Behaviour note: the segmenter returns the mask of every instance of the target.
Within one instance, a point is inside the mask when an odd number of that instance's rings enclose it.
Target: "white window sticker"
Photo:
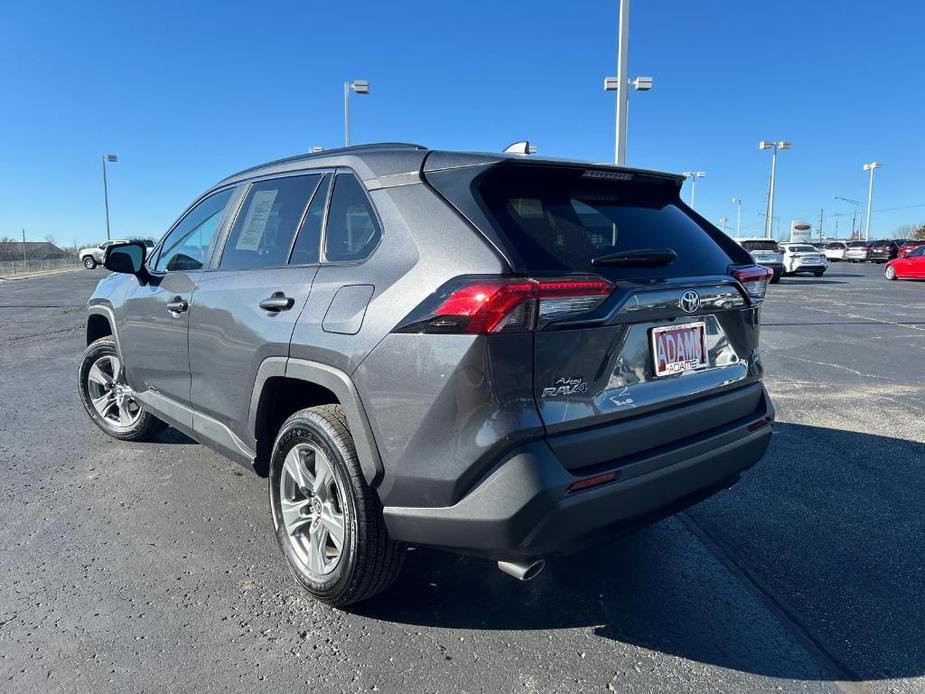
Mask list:
[[[253,193],[243,225],[243,229],[235,245],[235,250],[258,251],[278,190],[262,190]]]

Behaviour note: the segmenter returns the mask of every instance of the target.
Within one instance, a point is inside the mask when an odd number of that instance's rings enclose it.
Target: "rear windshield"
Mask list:
[[[745,249],[751,252],[754,251],[768,251],[779,252],[778,244],[772,240],[760,240],[756,241],[744,241],[740,243]]]
[[[677,190],[672,181],[655,179],[643,181],[600,178],[600,172],[571,167],[502,165],[491,169],[477,180],[477,192],[485,212],[500,233],[519,254],[526,269],[532,272],[591,272],[618,277],[662,277],[723,274],[733,261],[717,240],[677,205]],[[592,266],[591,261],[595,257],[623,251],[665,248],[673,249],[679,257],[669,266],[654,268]]]
[[[866,246],[866,242],[857,241],[853,242],[850,242],[847,246],[853,248],[858,247],[862,247]]]
[[[790,252],[804,253],[807,252],[816,252],[818,249],[813,246],[807,245],[792,245],[788,247]]]

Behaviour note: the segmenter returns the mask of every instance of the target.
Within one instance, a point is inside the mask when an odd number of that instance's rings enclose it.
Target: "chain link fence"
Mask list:
[[[81,266],[76,255],[63,258],[42,260],[18,260],[14,261],[6,260],[0,260],[0,278],[4,278],[50,271],[77,268]]]

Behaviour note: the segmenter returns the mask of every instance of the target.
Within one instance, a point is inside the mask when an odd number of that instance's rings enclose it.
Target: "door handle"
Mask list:
[[[177,295],[172,301],[166,304],[166,308],[172,315],[177,316],[187,311],[189,307],[189,303]]]
[[[294,299],[286,296],[283,292],[276,292],[269,297],[259,302],[259,307],[262,309],[272,313],[277,313],[281,311],[288,310],[294,305]]]

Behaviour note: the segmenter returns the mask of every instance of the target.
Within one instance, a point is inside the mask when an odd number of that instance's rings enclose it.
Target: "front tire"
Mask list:
[[[277,540],[292,574],[299,584],[315,598],[335,607],[342,607],[368,599],[388,588],[399,575],[406,548],[388,536],[379,499],[365,481],[342,406],[326,405],[302,410],[292,415],[283,425],[274,444],[268,481],[270,508]]]
[[[94,270],[97,264],[95,260],[92,256],[87,256],[82,260],[84,267],[88,270]]]
[[[822,277],[824,273],[824,271],[815,271],[813,274],[818,278]]]
[[[108,336],[94,341],[85,350],[78,372],[78,387],[81,400],[89,416],[104,432],[117,439],[133,441],[148,440],[168,425],[143,409],[126,383],[124,368],[113,338]]]
[[[888,280],[895,281],[897,278],[896,272],[893,266],[886,266],[884,273]]]

